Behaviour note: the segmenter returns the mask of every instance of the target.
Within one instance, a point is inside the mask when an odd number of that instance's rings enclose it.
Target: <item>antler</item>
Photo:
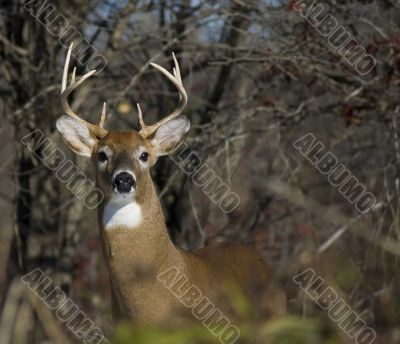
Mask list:
[[[89,130],[92,134],[99,138],[103,137],[108,133],[104,128],[105,119],[106,111],[106,103],[104,102],[101,116],[99,124],[95,125],[88,122],[83,119],[74,112],[71,108],[68,102],[68,96],[77,88],[87,79],[91,77],[97,70],[91,70],[76,81],[76,67],[74,67],[71,80],[71,82],[67,87],[68,72],[73,43],[69,47],[64,67],[63,75],[62,79],[61,96],[61,105],[65,113],[69,116],[79,121],[84,124]]]
[[[144,138],[151,136],[159,127],[172,119],[180,115],[186,106],[187,105],[188,97],[185,89],[182,82],[180,70],[179,65],[174,53],[172,53],[173,58],[175,66],[173,70],[173,75],[162,67],[154,63],[151,63],[151,66],[157,69],[163,74],[175,85],[178,90],[179,94],[179,103],[177,108],[170,114],[155,124],[150,126],[145,125],[143,118],[142,112],[139,104],[137,104],[139,121],[141,128],[139,134]]]

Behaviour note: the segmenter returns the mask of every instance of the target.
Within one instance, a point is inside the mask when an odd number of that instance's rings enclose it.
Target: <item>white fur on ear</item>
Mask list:
[[[169,121],[158,128],[152,140],[151,139],[151,144],[159,150],[159,155],[164,155],[169,153],[181,140],[185,134],[187,134],[190,129],[190,122],[185,116],[181,116],[176,118]]]
[[[82,123],[77,120],[65,115],[58,119],[56,123],[56,127],[59,133],[64,141],[69,147],[73,151],[81,156],[90,157],[94,146],[96,142],[95,138],[91,135],[87,127]]]

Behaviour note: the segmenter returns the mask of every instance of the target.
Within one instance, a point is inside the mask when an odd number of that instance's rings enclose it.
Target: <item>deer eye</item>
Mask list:
[[[105,152],[101,151],[99,151],[97,157],[99,162],[104,162],[108,161],[108,158]]]
[[[146,152],[145,152],[141,153],[141,154],[139,158],[141,161],[146,162],[148,161],[148,156],[150,155]]]

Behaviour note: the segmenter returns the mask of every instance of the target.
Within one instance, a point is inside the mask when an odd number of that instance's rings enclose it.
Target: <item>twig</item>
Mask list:
[[[23,56],[28,56],[28,50],[25,49],[14,44],[10,41],[3,35],[2,35],[0,31],[0,41],[3,42],[4,45],[12,50],[17,53]]]
[[[373,244],[378,246],[382,249],[397,256],[400,256],[400,244],[387,236],[382,236],[378,238],[374,239],[369,231],[367,231],[365,227],[357,223],[357,221],[360,217],[353,219],[349,218],[337,210],[332,207],[324,206],[315,200],[309,198],[302,193],[300,189],[287,185],[277,178],[270,178],[259,184],[265,185],[268,190],[276,194],[285,198],[297,206],[302,207],[306,209],[315,215],[325,220],[329,218],[331,222],[345,226],[352,230],[351,232],[356,235]],[[383,207],[385,203],[381,202],[375,205],[371,211],[374,211]],[[330,246],[334,241],[336,240],[331,240]]]
[[[64,334],[61,329],[57,322],[55,321],[54,317],[49,309],[45,307],[41,300],[28,289],[26,289],[26,294],[30,303],[36,312],[38,316],[45,331],[49,337],[54,343],[67,344],[71,343]]]
[[[199,231],[201,240],[201,247],[205,246],[204,245],[205,240],[206,236],[205,232],[199,218],[196,207],[194,205],[192,194],[190,190],[188,190],[189,198],[195,221]]]

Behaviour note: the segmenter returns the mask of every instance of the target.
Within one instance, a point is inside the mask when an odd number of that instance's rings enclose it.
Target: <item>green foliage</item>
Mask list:
[[[114,338],[110,343],[117,344],[132,344],[130,343],[141,344],[153,343],[162,344],[176,344],[207,343],[218,343],[218,339],[212,336],[212,334],[208,332],[206,328],[202,327],[201,324],[187,326],[178,330],[174,330],[152,327],[140,327],[134,328],[128,324],[122,324],[117,329]]]
[[[252,323],[245,323],[240,326],[241,337],[234,343],[287,344],[332,344],[341,343],[337,336],[324,324],[320,322],[312,320],[303,320],[296,317],[287,316],[275,319],[266,322]],[[177,329],[165,329],[153,327],[137,327],[135,328],[128,324],[124,324],[118,327],[111,342],[113,344],[145,344],[149,343],[166,344],[206,344],[221,343],[218,338],[213,335],[199,322]]]

